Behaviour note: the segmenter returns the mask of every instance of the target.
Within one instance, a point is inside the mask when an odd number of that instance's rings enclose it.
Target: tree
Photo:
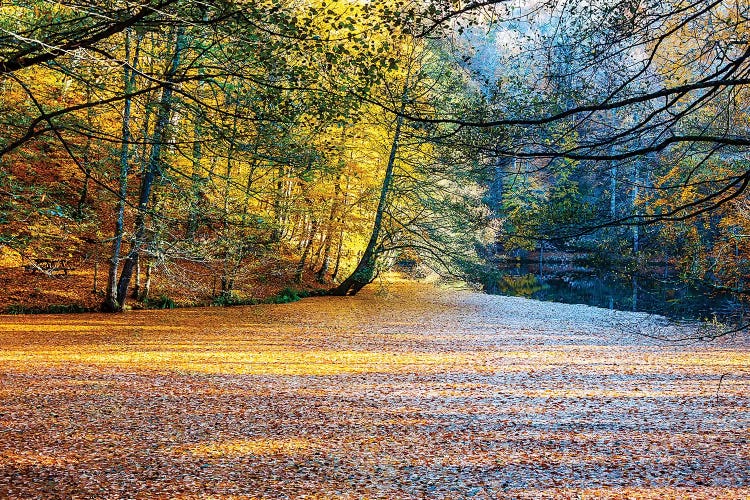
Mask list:
[[[434,269],[455,273],[454,265],[471,259],[478,238],[476,225],[466,223],[465,217],[458,225],[451,215],[470,213],[476,204],[467,202],[471,199],[480,200],[479,190],[471,191],[477,180],[470,167],[471,158],[461,158],[460,162],[439,150],[447,146],[453,150],[454,144],[446,139],[453,133],[440,127],[423,127],[414,122],[409,123],[404,119],[408,114],[442,105],[447,109],[457,103],[439,98],[441,92],[453,96],[448,90],[459,88],[465,83],[457,78],[450,65],[445,65],[437,48],[411,39],[402,46],[403,67],[384,84],[384,92],[391,100],[392,116],[386,162],[368,243],[352,273],[329,293],[336,295],[354,295],[377,276],[379,261],[383,256],[397,252],[414,252],[433,264]],[[450,238],[463,242],[463,251],[451,251]],[[481,212],[474,212],[469,220],[476,220],[480,227],[484,221]],[[459,238],[461,223],[469,238]]]
[[[0,65],[8,132],[0,141],[0,158],[8,164],[29,153],[37,157],[36,145],[42,143],[64,153],[82,187],[65,194],[66,200],[44,194],[42,200],[65,207],[76,190],[78,219],[86,199],[114,200],[111,216],[96,206],[89,223],[113,226],[113,238],[99,230],[92,243],[111,242],[109,278],[103,308],[116,311],[123,308],[133,277],[138,284],[140,259],[189,259],[220,270],[223,295],[231,295],[236,274],[261,247],[305,241],[302,264],[312,255],[317,238],[297,229],[318,208],[297,203],[298,187],[311,186],[311,204],[326,197],[323,187],[342,190],[341,178],[327,179],[319,189],[314,184],[328,177],[323,140],[314,135],[352,118],[361,100],[346,89],[366,92],[395,62],[386,50],[392,38],[394,15],[380,10],[381,3],[342,2],[326,7],[325,3],[260,1],[254,3],[165,1],[132,6],[116,2],[102,7],[101,16],[82,16],[86,3],[15,2],[1,6]],[[324,262],[330,262],[333,236],[344,215],[333,205],[328,213]],[[64,100],[50,94],[55,77],[63,80]],[[183,237],[170,230],[176,220],[186,221]],[[123,238],[131,240],[126,258],[120,257]],[[91,121],[92,116],[105,116],[108,121],[104,127]],[[208,242],[218,242],[219,254],[206,251]],[[173,38],[165,41],[158,28],[167,27]],[[88,158],[97,158],[102,168],[92,169]],[[116,150],[119,163],[104,159]],[[336,262],[340,264],[343,241],[339,241]],[[16,246],[34,245],[32,236]],[[88,196],[93,183],[99,196]],[[47,176],[49,165],[39,170]],[[320,276],[328,272],[321,264]]]
[[[521,14],[529,29],[518,37],[513,52],[519,68],[527,68],[527,62],[537,63],[535,81],[531,83],[525,70],[503,75],[501,95],[510,97],[511,106],[498,105],[492,113],[496,117],[474,120],[453,117],[417,114],[406,117],[421,122],[504,129],[507,137],[525,138],[504,143],[501,153],[514,157],[547,159],[558,158],[588,162],[597,169],[611,168],[612,162],[632,160],[648,165],[648,155],[661,152],[663,156],[679,148],[699,157],[739,153],[750,145],[742,124],[743,101],[749,81],[745,76],[750,53],[746,48],[746,4],[738,3],[729,6],[720,1],[635,3],[615,0],[584,6],[563,4]],[[689,218],[711,210],[739,196],[747,187],[750,174],[740,163],[732,174],[712,177],[707,195],[677,206],[668,213],[651,214],[630,212],[618,217],[585,221],[579,233],[614,225],[638,225]],[[447,26],[457,18],[478,13],[480,9],[494,8],[495,29],[513,32],[518,16],[505,22],[503,2],[491,1],[478,3],[467,2],[434,22]],[[558,46],[577,47],[577,60],[560,65],[536,54],[555,54]],[[553,88],[544,83],[559,77],[567,82],[562,100],[549,91]],[[551,136],[555,139],[576,135],[576,142],[553,140],[538,141],[533,138],[550,137],[550,126],[567,123]],[[605,128],[596,124],[608,123],[608,113],[631,118]],[[676,196],[689,185],[674,186],[669,195]]]

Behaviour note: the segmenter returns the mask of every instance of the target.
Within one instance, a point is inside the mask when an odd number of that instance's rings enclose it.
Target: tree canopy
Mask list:
[[[104,308],[121,310],[130,292],[142,298],[149,292],[151,270],[191,283],[197,295],[208,294],[223,302],[236,301],[248,277],[284,261],[298,284],[311,277],[338,293],[354,293],[395,261],[417,262],[446,274],[474,279],[488,253],[519,249],[543,251],[544,245],[659,257],[732,289],[744,290],[743,273],[722,267],[722,254],[745,255],[746,191],[750,176],[745,159],[750,140],[745,129],[748,76],[747,4],[716,1],[670,2],[603,0],[588,3],[442,0],[298,1],[259,0],[206,2],[167,0],[136,3],[118,1],[6,2],[0,7],[0,105],[2,109],[0,144],[0,242],[26,259],[64,253],[109,266]]]

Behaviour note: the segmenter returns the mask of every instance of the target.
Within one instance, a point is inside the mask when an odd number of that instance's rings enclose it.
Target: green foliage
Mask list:
[[[211,303],[212,306],[224,307],[246,305],[256,305],[260,303],[257,299],[249,298],[243,298],[236,295],[236,294],[231,293],[229,294],[222,294],[214,298]]]
[[[26,306],[17,304],[7,307],[4,313],[13,315],[28,314],[63,314],[76,313],[93,312],[92,308],[86,308],[76,304],[54,304],[44,307]]]
[[[143,303],[146,308],[155,309],[173,309],[177,307],[175,301],[171,298],[163,294],[155,298],[147,298],[143,300]]]
[[[270,304],[282,304],[294,302],[310,296],[310,292],[302,290],[297,290],[291,287],[287,287],[274,295],[265,299],[261,300],[253,298],[242,298],[235,294],[223,294],[216,297],[212,300],[211,305],[214,306],[224,307],[250,305],[256,305],[265,303]]]
[[[281,304],[295,302],[303,298],[310,296],[309,292],[302,290],[298,290],[288,287],[286,287],[274,296],[273,296],[266,300],[267,303],[276,304]]]

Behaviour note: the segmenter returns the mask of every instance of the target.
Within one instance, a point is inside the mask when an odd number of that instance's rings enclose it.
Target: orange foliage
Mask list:
[[[385,293],[369,290],[356,297],[309,299],[289,305],[131,312],[119,315],[1,317],[0,338],[0,497],[222,498],[748,498],[750,462],[746,428],[750,389],[748,347],[729,343],[705,346],[656,345],[626,334],[649,320],[645,316],[457,292],[401,283]],[[611,328],[615,313],[626,330]]]

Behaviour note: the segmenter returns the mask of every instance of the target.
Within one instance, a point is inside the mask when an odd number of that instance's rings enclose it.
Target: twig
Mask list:
[[[723,380],[726,375],[729,375],[729,373],[726,373],[722,374],[719,380],[719,381],[716,393],[716,401],[718,402],[721,385]]]

